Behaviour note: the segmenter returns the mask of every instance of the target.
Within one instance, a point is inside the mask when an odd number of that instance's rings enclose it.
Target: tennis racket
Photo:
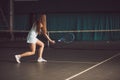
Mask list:
[[[54,36],[56,39],[56,44],[51,46],[53,48],[64,48],[68,46],[70,44],[75,40],[75,36],[74,33],[60,33],[56,34],[53,34],[56,36]]]
[[[74,41],[75,37],[73,33],[65,33],[60,39],[59,38],[57,42],[61,42],[69,44],[70,43]]]

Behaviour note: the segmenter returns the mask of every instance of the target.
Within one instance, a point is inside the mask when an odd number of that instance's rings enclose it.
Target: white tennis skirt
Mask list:
[[[36,43],[38,39],[36,37],[32,38],[34,37],[27,37],[27,43],[34,43],[35,44]]]

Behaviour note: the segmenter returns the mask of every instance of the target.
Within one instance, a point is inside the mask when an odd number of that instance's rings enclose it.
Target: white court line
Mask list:
[[[74,75],[65,79],[66,80],[70,80],[86,72],[102,64],[116,57],[120,55],[120,53],[116,53],[118,54],[114,55],[111,57],[105,60],[100,62],[100,63],[97,64],[92,66],[93,67],[88,68],[85,70]]]

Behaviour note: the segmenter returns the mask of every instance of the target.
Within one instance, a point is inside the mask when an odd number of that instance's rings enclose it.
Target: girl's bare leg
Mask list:
[[[18,63],[22,63],[20,61],[20,58],[27,56],[34,55],[35,53],[36,48],[36,44],[29,44],[30,49],[31,50],[18,55],[15,55],[16,60]]]
[[[44,47],[44,43],[42,41],[38,40],[36,44],[39,46],[39,51],[38,49],[39,57],[40,58],[42,58]]]
[[[21,54],[20,53],[20,57],[30,56],[35,54],[36,48],[36,44],[31,44],[33,43],[29,44],[30,50],[30,51],[25,52]]]
[[[48,62],[42,58],[43,56],[44,44],[42,41],[38,40],[36,44],[39,46],[39,50],[38,51],[39,55],[38,62]]]

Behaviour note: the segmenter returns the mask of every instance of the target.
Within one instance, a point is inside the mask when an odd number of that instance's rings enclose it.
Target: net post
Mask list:
[[[47,40],[47,47],[51,46],[50,45],[49,40]],[[50,36],[49,32],[47,32],[48,36]]]
[[[9,23],[10,27],[11,40],[14,40],[13,27],[13,15],[14,17],[13,10],[13,4],[14,6],[13,2],[14,4],[13,0],[10,0],[10,13],[9,11],[10,17],[10,21],[9,19],[10,25]]]

